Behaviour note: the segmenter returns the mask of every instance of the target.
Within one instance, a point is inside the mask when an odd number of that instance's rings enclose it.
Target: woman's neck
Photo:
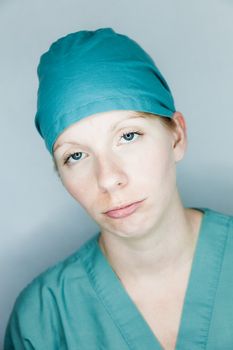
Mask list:
[[[191,209],[185,209],[180,202],[166,213],[165,218],[160,220],[160,224],[150,232],[138,237],[132,239],[121,237],[118,235],[107,232],[102,232],[99,241],[100,247],[119,279],[134,283],[143,281],[148,282],[159,280],[166,278],[165,276],[171,275],[179,269],[183,269],[192,260],[201,223],[202,213],[199,211]]]

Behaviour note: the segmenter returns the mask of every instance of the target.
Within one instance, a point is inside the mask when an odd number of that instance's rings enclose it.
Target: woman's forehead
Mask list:
[[[59,147],[65,142],[71,140],[75,137],[78,136],[83,139],[86,135],[90,132],[94,133],[103,130],[109,133],[114,132],[119,126],[125,122],[137,119],[146,119],[144,115],[140,114],[139,112],[131,111],[109,111],[111,112],[98,113],[87,117],[71,125],[62,132],[57,139],[54,145],[54,151]]]
[[[128,110],[113,110],[111,111],[104,112],[93,114],[91,115],[82,119],[75,124],[78,125],[99,125],[103,124],[107,126],[109,125],[113,125],[113,126],[117,123],[123,120],[130,119],[137,116],[137,112]]]
[[[76,122],[75,122],[67,128],[65,129],[61,135],[63,135],[71,130],[82,130],[88,128],[93,128],[97,127],[98,128],[103,127],[108,128],[112,131],[116,125],[122,121],[134,118],[139,118],[139,114],[138,117],[135,112],[131,111],[107,111],[109,112],[98,113],[91,115],[80,120]]]

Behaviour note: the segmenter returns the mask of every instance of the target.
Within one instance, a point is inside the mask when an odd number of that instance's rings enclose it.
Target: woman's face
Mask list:
[[[134,111],[124,111],[120,110],[95,114],[79,121],[67,128],[58,138],[54,146],[54,156],[62,182],[68,191],[100,226],[102,231],[108,231],[125,237],[131,235],[140,235],[145,231],[153,228],[174,200],[176,193],[176,178],[175,163],[183,157],[185,146],[185,138],[182,126],[182,115],[175,113],[174,118],[177,125],[177,131],[170,130],[163,125],[159,117],[135,117]],[[110,217],[104,213],[113,208],[130,204],[143,200],[135,212],[130,215],[116,218]]]

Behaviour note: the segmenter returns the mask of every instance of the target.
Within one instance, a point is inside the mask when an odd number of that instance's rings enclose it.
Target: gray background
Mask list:
[[[86,29],[92,30],[102,27],[110,27],[135,39],[150,53],[166,78],[174,94],[177,109],[184,113],[187,121],[189,145],[186,156],[178,168],[178,183],[185,205],[208,207],[233,215],[233,160],[232,156],[233,142],[232,134],[233,128],[233,0],[197,0],[193,1],[181,0],[146,0],[142,1],[128,0],[101,0],[97,1],[77,0],[0,0],[0,99],[1,135],[0,139],[1,155],[1,175],[0,266],[0,319],[1,339],[14,301],[20,290],[35,276],[47,267],[69,255],[98,230],[97,226],[84,211],[65,190],[55,174],[50,157],[34,126],[37,84],[36,69],[40,55],[47,50],[52,41],[70,32]]]

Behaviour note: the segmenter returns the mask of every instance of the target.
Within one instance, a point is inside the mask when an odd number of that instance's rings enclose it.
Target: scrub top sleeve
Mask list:
[[[25,339],[22,334],[20,327],[20,324],[17,313],[13,313],[11,317],[8,324],[5,336],[4,343],[4,350],[28,350],[35,349],[35,348],[30,342],[30,340]]]
[[[48,335],[48,331],[52,334],[51,326],[52,328],[53,323],[49,314],[54,314],[50,311],[53,304],[53,299],[50,295],[49,288],[45,285],[43,285],[43,281],[39,278],[35,280],[24,289],[17,298],[12,311],[7,327],[4,344],[4,350],[12,350],[10,349],[18,350],[45,349],[47,344],[50,342]],[[52,349],[52,346],[47,348]]]
[[[23,290],[17,298],[10,316],[7,327],[4,340],[4,350],[27,350],[31,349],[35,350],[36,348],[35,344],[32,344],[30,337],[30,331],[34,325],[34,321],[37,317],[36,312],[37,307],[35,302],[31,303],[32,298],[36,298],[36,294],[31,292],[33,291],[29,288],[28,290]],[[39,323],[38,326],[37,324],[39,331]]]

